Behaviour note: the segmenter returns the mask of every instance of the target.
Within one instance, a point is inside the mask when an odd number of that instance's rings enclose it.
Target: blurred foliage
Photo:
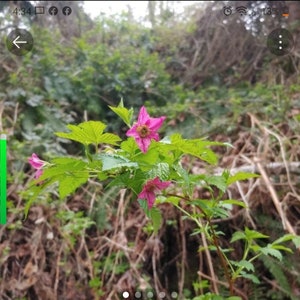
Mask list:
[[[109,18],[102,15],[92,22],[83,17],[80,1],[77,6],[79,22],[84,30],[79,34],[65,36],[60,24],[53,23],[53,19],[34,20],[30,22],[26,19],[4,13],[9,11],[2,7],[1,22],[4,26],[6,18],[10,22],[28,27],[35,38],[35,46],[32,52],[20,59],[6,52],[4,56],[4,68],[0,83],[5,104],[13,106],[18,102],[20,112],[16,135],[18,141],[28,143],[27,154],[38,149],[51,155],[68,151],[76,153],[82,149],[71,149],[59,139],[54,140],[49,132],[58,131],[66,123],[79,123],[85,119],[102,120],[108,123],[109,129],[121,134],[126,130],[112,112],[108,109],[108,105],[115,106],[122,98],[127,106],[137,108],[146,103],[152,113],[165,113],[173,125],[188,137],[203,135],[217,127],[221,127],[233,117],[235,121],[239,115],[248,112],[263,114],[271,119],[279,122],[292,107],[299,104],[299,99],[291,100],[291,95],[299,92],[299,85],[292,83],[285,86],[278,84],[270,84],[264,80],[255,84],[243,80],[247,58],[222,71],[217,69],[226,62],[214,62],[208,70],[205,65],[197,63],[202,59],[202,49],[199,43],[199,35],[218,37],[219,31],[214,15],[219,4],[212,10],[212,4],[194,6],[193,10],[186,9],[185,13],[179,16],[171,14],[165,20],[161,15],[161,22],[156,22],[153,28],[142,26],[126,13]],[[260,80],[265,65],[273,66],[276,70],[282,68],[285,73],[294,73],[293,62],[278,62],[276,67],[272,61],[274,57],[265,53],[258,72],[246,75]],[[210,9],[210,17],[215,21],[215,29],[202,23]],[[231,30],[238,21],[244,22],[249,28],[249,20],[238,20],[232,18],[226,26]],[[171,7],[161,5],[160,15],[172,10]],[[200,74],[206,78],[202,84],[197,83]],[[281,21],[275,18],[273,23],[263,25],[268,27]],[[251,29],[240,34],[251,35]],[[262,5],[264,0],[251,6]],[[236,40],[243,40],[237,33]],[[8,30],[3,30],[0,34],[5,35]],[[258,19],[254,18],[253,23],[257,25]],[[258,35],[257,42],[262,39]],[[250,42],[256,37],[251,37]],[[168,130],[173,130],[171,125]]]
[[[232,137],[234,132],[251,127],[242,121],[245,114],[253,113],[263,120],[274,123],[286,123],[297,133],[300,127],[299,55],[276,57],[269,53],[265,46],[265,34],[277,27],[285,26],[299,37],[299,22],[285,19],[271,18],[263,23],[256,17],[250,21],[235,15],[225,21],[219,16],[224,5],[229,5],[227,1],[214,1],[204,6],[195,6],[179,16],[169,8],[161,10],[153,27],[149,28],[135,21],[130,14],[123,14],[108,18],[103,15],[94,20],[89,19],[82,10],[80,2],[70,1],[74,14],[68,21],[54,19],[49,16],[21,17],[9,13],[14,5],[23,5],[30,1],[19,1],[15,4],[11,1],[0,1],[0,109],[4,103],[4,111],[1,115],[0,130],[8,133],[9,153],[9,182],[20,188],[26,183],[28,167],[26,158],[33,152],[41,153],[42,160],[66,153],[77,154],[85,150],[58,137],[54,137],[53,132],[61,131],[67,123],[79,123],[85,120],[99,120],[108,124],[108,130],[122,135],[128,129],[107,106],[115,106],[122,98],[126,107],[134,107],[136,112],[142,104],[146,105],[149,112],[152,116],[167,115],[166,134],[181,132],[184,138],[202,137],[219,133]],[[26,28],[33,34],[35,43],[33,51],[22,57],[17,57],[6,50],[5,41],[7,35],[14,26]],[[281,278],[299,278],[298,274],[294,275],[281,265],[273,265],[271,261],[264,261],[264,270],[269,270],[268,278],[279,282]],[[98,200],[91,215],[101,230],[110,229],[110,224],[106,222],[108,208]],[[280,296],[277,289],[267,291],[270,299],[281,299],[289,293],[292,286],[286,285]],[[266,296],[266,290],[253,289],[253,300]],[[52,202],[50,190],[41,201],[54,208],[57,204]],[[63,216],[73,217],[63,213],[60,219],[61,225],[74,224]],[[100,195],[105,199],[113,199],[115,189]],[[106,261],[101,262],[107,269],[115,258],[109,255]],[[102,282],[95,279],[89,282],[90,286],[100,287]],[[252,6],[264,5],[267,1],[250,1]],[[289,267],[293,265],[285,256],[282,264]],[[90,225],[85,219],[78,232]],[[125,270],[128,266],[126,260],[120,259]],[[23,227],[21,222],[15,222],[15,228]],[[277,232],[269,223],[265,227]],[[23,211],[17,203],[14,210]],[[244,5],[236,0],[233,6]],[[74,215],[74,222],[82,217]],[[29,197],[21,194],[22,201]],[[42,5],[54,5],[46,1]],[[8,199],[11,206],[14,200]],[[300,5],[294,0],[293,5]],[[300,39],[294,38],[298,44]]]

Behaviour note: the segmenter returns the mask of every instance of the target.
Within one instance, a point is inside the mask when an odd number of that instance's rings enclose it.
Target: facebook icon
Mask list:
[[[50,7],[48,11],[50,15],[54,15],[52,16],[57,15],[58,11],[58,8],[54,6],[53,6],[51,7]]]
[[[63,7],[62,11],[64,15],[70,15],[72,13],[72,9],[70,7],[66,6],[64,7]]]

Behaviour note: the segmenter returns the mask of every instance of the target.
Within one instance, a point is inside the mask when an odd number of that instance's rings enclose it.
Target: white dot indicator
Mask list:
[[[282,44],[282,41],[280,39],[279,43]]]
[[[177,299],[178,294],[176,292],[172,292],[171,294],[171,298],[175,299],[176,297]]]
[[[161,299],[165,298],[166,294],[163,292],[161,292],[158,294],[159,298],[163,298]]]
[[[135,294],[135,298],[141,298],[142,295],[141,292],[136,292]]]
[[[154,295],[150,290],[147,294],[147,297],[150,299],[152,299]]]
[[[279,35],[279,38],[282,38],[282,35]]]
[[[283,47],[279,46],[279,49],[282,50],[282,48]]]
[[[122,295],[123,297],[125,299],[129,298],[129,294],[126,290],[125,293],[124,291]]]

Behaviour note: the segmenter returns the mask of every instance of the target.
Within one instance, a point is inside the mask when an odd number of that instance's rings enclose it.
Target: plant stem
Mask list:
[[[228,266],[229,264],[226,257],[225,256],[222,252],[218,241],[218,237],[211,222],[210,218],[208,218],[207,214],[200,208],[199,208],[203,214],[211,230],[213,243],[217,250],[217,253],[221,261],[225,274],[225,276],[229,286],[230,294],[232,297],[234,294],[234,290],[233,281],[230,275]],[[178,205],[175,205],[176,207],[195,222],[201,230],[203,226],[198,220],[185,210]],[[184,200],[190,201],[190,199],[186,197],[182,196],[179,196],[175,194],[168,194],[168,196],[172,196],[177,197]]]

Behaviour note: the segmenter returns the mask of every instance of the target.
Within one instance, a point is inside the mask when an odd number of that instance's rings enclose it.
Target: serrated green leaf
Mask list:
[[[39,178],[40,181],[43,181],[49,178],[52,178],[56,176],[62,175],[66,176],[74,174],[80,172],[84,172],[86,165],[87,167],[87,163],[81,160],[72,158],[56,158],[51,161],[55,164],[54,165],[44,170],[43,169],[43,173]]]
[[[59,194],[61,199],[65,198],[67,196],[72,193],[79,187],[87,182],[88,178],[88,172],[83,172],[79,175],[75,176],[65,176],[60,178],[59,183]]]
[[[292,240],[296,248],[299,248],[300,246],[300,236],[297,236],[292,239],[294,240]]]
[[[258,278],[259,277],[257,277],[253,274],[248,274],[244,272],[241,272],[241,276],[244,278],[249,279],[254,283],[259,284],[260,282]]]
[[[95,156],[96,158],[101,160],[102,164],[102,171],[106,171],[118,168],[124,168],[122,167],[133,168],[137,168],[138,166],[138,164],[129,160],[122,156],[109,154],[105,153],[100,154]]]
[[[250,229],[246,227],[245,230],[245,235],[247,240],[256,239],[267,238],[270,237],[254,230],[250,230]]]
[[[210,149],[207,147],[214,145],[223,145],[223,143],[204,141],[206,140],[194,139],[190,140],[182,139],[181,135],[179,134],[174,134],[170,136],[171,144],[174,148],[174,150],[179,150],[184,154],[189,154],[199,158],[202,160],[207,162],[211,164],[216,164],[217,162],[217,155]]]
[[[146,214],[148,218],[149,216],[150,218],[150,210],[148,208],[148,204],[147,200],[143,199],[138,199],[138,201],[140,205]]]
[[[103,131],[106,127],[107,126],[103,123],[99,121],[89,121],[81,123],[78,125],[72,125],[70,124],[66,127],[72,131],[69,133],[61,132],[57,132],[55,133],[57,136],[72,140],[77,141],[85,145],[94,144],[99,144],[100,142],[100,136],[102,135]]]
[[[277,250],[284,251],[291,253],[293,253],[293,251],[289,248],[285,246],[277,244],[273,245],[275,244],[271,244],[272,248]]]
[[[122,150],[130,154],[131,156],[135,154],[135,153],[138,148],[137,144],[134,139],[135,138],[129,137],[128,139],[122,142],[120,146]]]
[[[228,204],[240,206],[244,208],[246,208],[247,207],[245,203],[243,201],[231,199],[227,199],[229,200],[222,200],[221,202],[224,204]]]
[[[178,197],[170,196],[172,197],[167,197],[165,201],[165,202],[170,203],[171,203],[177,206],[179,202],[180,198]]]
[[[259,251],[266,255],[268,255],[272,256],[276,258],[280,261],[282,260],[282,255],[280,251],[272,248],[270,244],[266,247],[263,247],[259,249]]]
[[[139,170],[138,170],[133,173],[135,174],[129,174],[131,173],[127,172],[123,174],[119,174],[108,184],[107,188],[115,186],[120,186],[128,188],[126,189],[131,189],[136,195],[141,191],[143,183],[144,183],[146,178],[144,174]]]
[[[158,177],[163,181],[167,180],[169,178],[170,170],[169,165],[166,163],[159,163],[153,167],[148,173],[149,178],[153,178]]]
[[[244,260],[240,260],[242,261],[230,261],[232,265],[246,269],[247,271],[251,271],[254,272],[254,266],[251,262]]]
[[[148,171],[158,162],[159,158],[159,152],[157,151],[157,147],[156,147],[151,144],[147,152],[145,153],[140,152],[139,154],[135,156],[135,160],[139,165],[140,168],[144,171]]]
[[[60,137],[76,141],[81,143],[86,146],[90,144],[95,144],[97,145],[101,143],[116,145],[117,142],[121,140],[118,136],[110,133],[103,134],[103,130],[107,127],[105,124],[99,121],[89,121],[78,124],[80,125],[72,125],[70,124],[66,127],[72,131],[68,133],[62,132],[56,132],[55,134]]]
[[[225,178],[222,176],[212,175],[208,175],[210,176],[205,176],[204,180],[208,185],[212,185],[215,186],[224,193],[225,193],[227,186]]]
[[[160,227],[162,222],[162,218],[160,210],[155,207],[153,207],[150,211],[150,217],[152,221],[154,230],[155,235],[157,233]]]
[[[275,240],[272,244],[273,245],[277,244],[281,244],[281,243],[289,241],[294,239],[295,237],[295,235],[291,234],[285,234],[285,235]]]
[[[227,180],[227,184],[228,186],[237,181],[247,180],[247,179],[260,177],[260,175],[251,173],[243,172],[239,172],[235,174],[234,175],[229,177]]]
[[[238,231],[234,233],[232,237],[230,242],[232,243],[238,240],[244,239],[246,238],[245,233],[241,231]]]
[[[118,142],[122,141],[120,140],[122,139],[118,136],[114,134],[109,133],[105,133],[101,135],[98,139],[98,144],[105,144],[114,145],[118,145]]]
[[[119,116],[124,122],[128,127],[131,127],[131,122],[133,114],[133,110],[132,108],[128,110],[128,109],[124,107],[123,101],[122,99],[117,107],[115,107],[109,106],[109,108]]]

